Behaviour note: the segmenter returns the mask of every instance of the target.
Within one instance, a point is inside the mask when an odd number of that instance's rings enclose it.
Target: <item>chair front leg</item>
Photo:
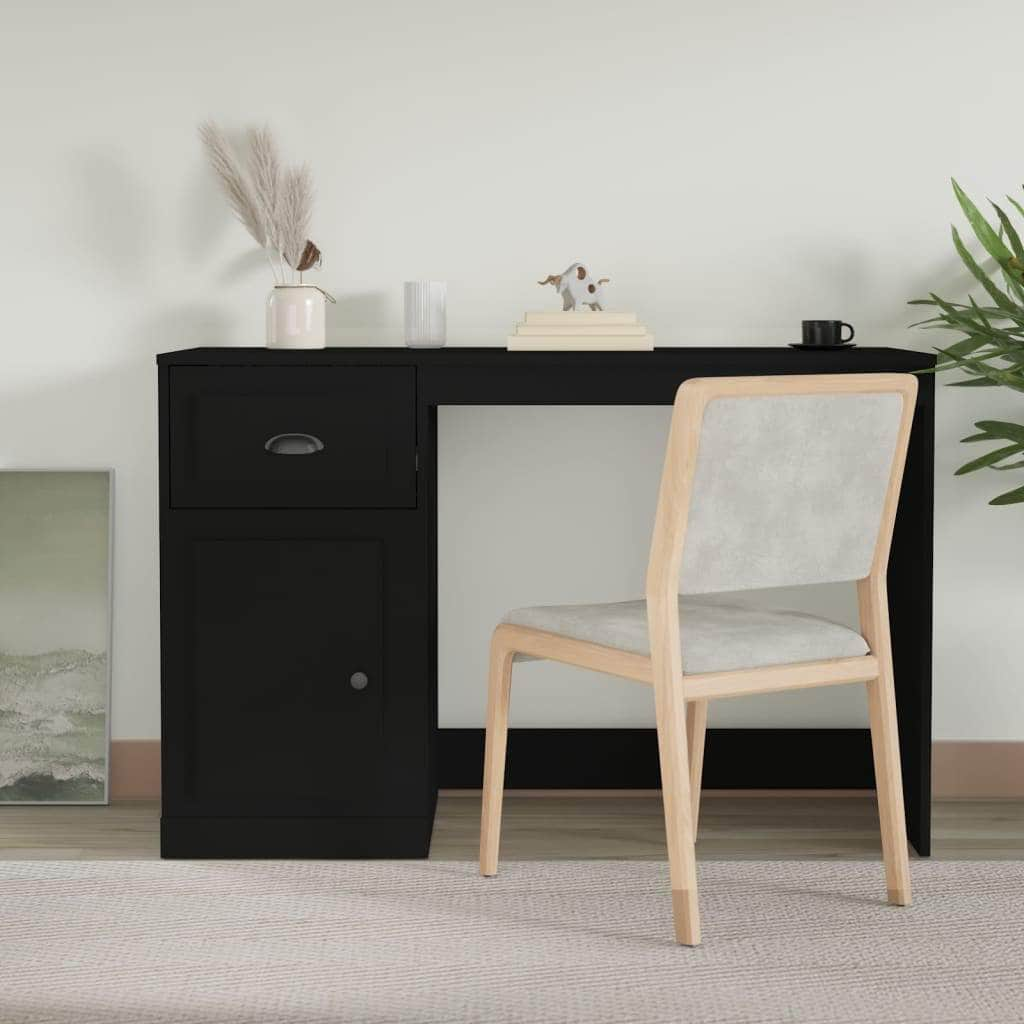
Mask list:
[[[866,683],[876,787],[888,897],[891,904],[905,906],[911,903],[911,891],[892,658],[887,593],[884,576],[878,575],[859,581],[858,588],[861,628],[870,648],[878,659],[879,677]]]
[[[493,634],[490,653],[480,847],[480,873],[485,876],[496,876],[499,850],[505,767],[511,676],[514,652],[503,639],[503,630],[500,625]]]
[[[884,664],[885,659],[880,659],[883,663],[883,671],[878,678],[867,683],[869,714],[878,805],[888,898],[891,904],[907,907],[911,902],[911,889],[894,686],[891,666]]]

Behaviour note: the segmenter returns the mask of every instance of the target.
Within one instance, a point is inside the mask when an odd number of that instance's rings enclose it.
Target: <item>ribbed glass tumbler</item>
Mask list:
[[[406,346],[414,348],[440,348],[446,344],[446,281],[413,281],[404,283],[405,335]]]

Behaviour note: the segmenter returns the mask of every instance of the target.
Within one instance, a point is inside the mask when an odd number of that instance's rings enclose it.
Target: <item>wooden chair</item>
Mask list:
[[[483,876],[497,873],[511,675],[518,656],[553,660],[653,685],[676,939],[691,947],[701,942],[694,845],[699,802],[707,709],[709,699],[853,682],[866,683],[887,889],[891,904],[909,905],[910,887],[887,601],[886,569],[917,388],[917,379],[904,373],[691,379],[681,385],[675,400],[646,577],[646,602],[518,609],[497,626],[491,643],[480,861]],[[857,581],[860,632],[800,613],[758,611],[691,596],[836,581]]]

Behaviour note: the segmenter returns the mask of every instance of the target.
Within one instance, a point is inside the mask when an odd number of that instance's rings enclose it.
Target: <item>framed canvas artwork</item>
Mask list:
[[[102,804],[108,801],[113,471],[109,470],[0,470],[0,802]]]

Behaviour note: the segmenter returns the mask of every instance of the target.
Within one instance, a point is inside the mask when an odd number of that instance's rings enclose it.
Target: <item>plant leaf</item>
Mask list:
[[[978,329],[978,324],[972,311],[966,307],[959,308],[945,300],[936,294],[932,293],[932,297],[941,311],[941,318],[947,321],[963,327],[966,332]],[[990,330],[1003,334],[1009,333],[999,328],[990,328]]]
[[[991,331],[992,327],[988,319],[980,307],[971,295],[968,296],[973,311],[987,329]]]
[[[1009,202],[1013,205],[1022,216],[1024,216],[1024,209],[1019,202],[1012,198],[1011,196],[1007,195],[1006,197]]]
[[[966,334],[987,333],[1004,342],[1019,343],[1013,332],[978,322],[970,311],[958,309],[938,296],[933,296],[943,313],[939,318],[960,329]]]
[[[1019,460],[1019,461],[1002,465],[994,465],[990,468],[997,470],[1002,471],[1024,468],[1024,460]]]
[[[957,365],[969,374],[976,373],[983,367],[995,372],[1008,373],[1013,379],[1024,380],[1024,353],[1004,347],[994,347],[990,345],[972,355],[968,353],[958,353],[950,349],[935,349],[939,355],[935,368],[938,373]],[[991,360],[1002,360],[1010,365],[1001,365]],[[1009,384],[1011,381],[1000,378],[1000,382]],[[943,351],[951,353],[943,356]]]
[[[1011,272],[1011,268],[1009,267],[1003,269],[1003,277],[1007,287],[1016,299],[1018,303],[1024,303],[1024,288],[1018,278],[1014,276],[1014,272]],[[1019,270],[1015,272],[1019,274]]]
[[[961,466],[955,471],[955,475],[963,475],[973,472],[1014,455],[1020,454],[1024,449],[1024,444],[1013,444],[989,452]]]
[[[955,226],[951,229],[954,245],[962,260],[972,274],[985,289],[999,308],[1007,311],[1013,308],[1012,300],[987,275],[964,245]]]
[[[956,342],[943,348],[937,348],[936,351],[943,354],[947,354],[951,357],[954,355],[964,355],[975,351],[979,348],[992,344],[989,338],[975,334],[969,334]]]
[[[943,300],[947,306],[967,314],[977,315],[982,322],[986,322],[989,317],[999,320],[1008,320],[1019,326],[1010,327],[1009,330],[1017,330],[1024,326],[1024,308],[1015,305],[1011,310],[988,306],[981,306],[969,295],[969,303],[959,303],[947,300]],[[933,298],[925,299],[909,300],[908,305],[925,305],[934,307],[940,305]],[[929,323],[942,317],[936,317],[935,318],[923,320],[910,326],[916,326]]]
[[[980,431],[984,431],[994,437],[1001,438],[1012,441],[1018,444],[1024,444],[1024,426],[1004,421],[995,421],[983,420],[975,423],[975,427]]]
[[[1017,391],[1024,391],[1024,379],[1019,370],[1013,371],[990,366],[983,360],[960,356],[953,356],[954,363],[965,372],[971,375],[983,377]]]
[[[989,505],[1006,505],[1024,502],[1024,486],[1022,486],[991,499]]]
[[[971,334],[955,343],[945,348],[937,349],[941,354],[951,357],[955,355],[965,355],[975,351],[984,346],[992,343],[990,338],[981,335],[975,334]]]
[[[956,181],[952,179],[953,188],[957,199],[975,234],[982,245],[996,261],[1002,265],[1009,261],[1013,255],[999,237],[997,233]]]

